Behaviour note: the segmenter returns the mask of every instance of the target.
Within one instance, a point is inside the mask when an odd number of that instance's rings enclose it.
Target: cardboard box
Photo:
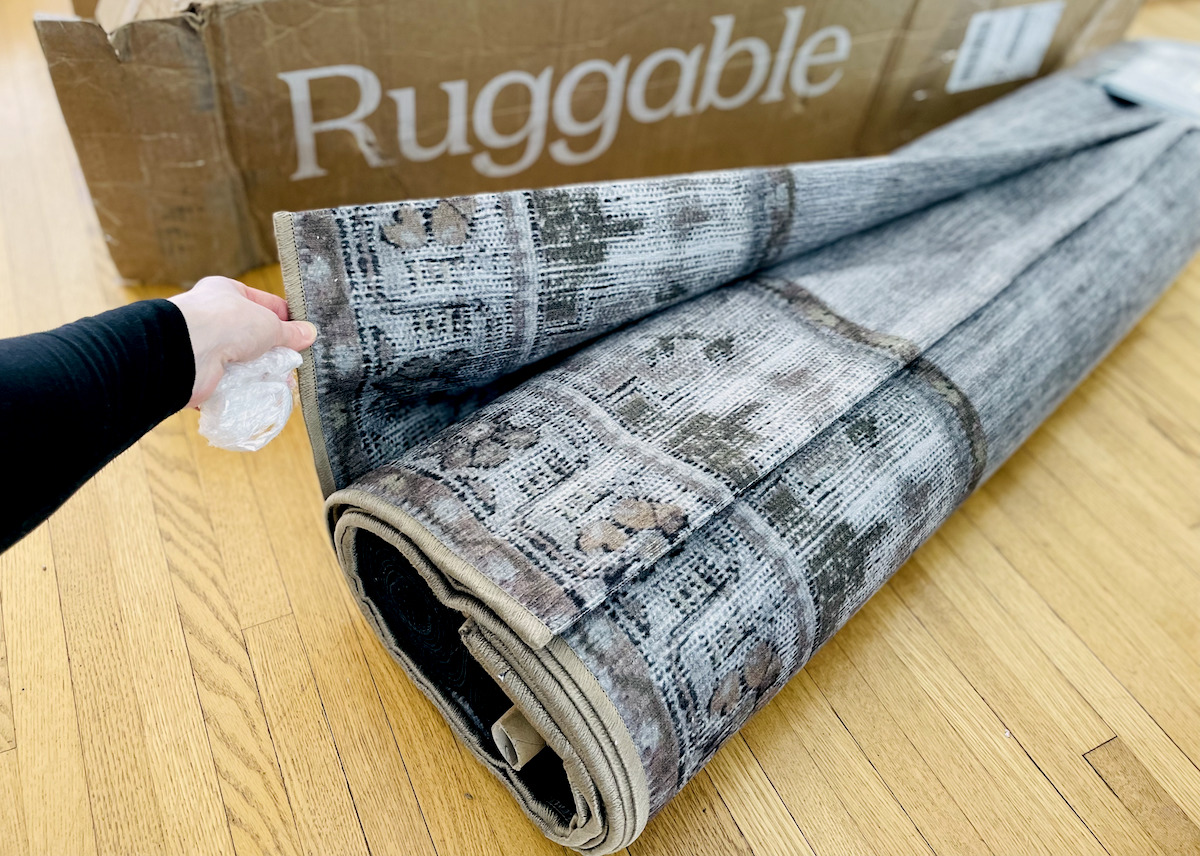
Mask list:
[[[482,3],[448,0],[435,5],[400,0],[340,0],[323,4],[282,0],[140,0],[100,0],[95,20],[39,18],[36,28],[117,269],[128,279],[188,282],[211,272],[232,275],[275,258],[270,215],[275,211],[835,157],[881,151],[991,99],[1083,51],[1118,38],[1137,6],[1136,0],[1059,0],[1031,3],[930,0],[696,0],[679,5],[643,0],[530,0]]]
[[[81,18],[94,18],[98,2],[98,0],[73,0],[72,5],[74,11],[77,16]]]
[[[1030,78],[1072,64],[1085,55],[1122,38],[1140,4],[1123,0],[1102,0],[1098,2],[942,2],[927,0],[918,3],[888,64],[858,144],[859,154],[882,154],[1019,87]]]

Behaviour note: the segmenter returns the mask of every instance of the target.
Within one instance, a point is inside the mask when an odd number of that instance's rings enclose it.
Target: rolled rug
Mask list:
[[[885,157],[280,214],[276,226],[289,306],[322,331],[300,370],[301,397],[339,560],[366,616],[399,662],[550,838],[584,852],[619,850],[884,582],[1133,325],[1200,245],[1200,129],[1194,121],[1110,97],[1095,77],[1155,48],[1122,46],[1081,71],[1046,77]]]

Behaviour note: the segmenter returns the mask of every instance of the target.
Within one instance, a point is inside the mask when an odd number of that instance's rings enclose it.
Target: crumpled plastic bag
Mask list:
[[[275,347],[254,360],[228,365],[212,396],[200,405],[199,433],[213,446],[233,451],[258,451],[281,432],[293,409],[293,371],[302,364],[300,353],[287,348]]]

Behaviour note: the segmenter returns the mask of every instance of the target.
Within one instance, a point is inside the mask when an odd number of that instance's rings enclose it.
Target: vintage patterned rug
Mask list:
[[[339,559],[365,613],[395,656],[484,763],[498,775],[548,836],[579,850],[603,854],[623,847],[1026,437],[1141,316],[1200,245],[1200,131],[1194,122],[1111,98],[1094,77],[1130,55],[1125,47],[1081,70],[1038,81],[885,157],[280,214],[276,224],[291,314],[315,322],[321,334],[301,368],[301,394]]]

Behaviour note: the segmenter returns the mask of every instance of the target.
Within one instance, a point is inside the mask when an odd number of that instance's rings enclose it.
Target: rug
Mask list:
[[[1097,77],[1150,47],[1121,46],[1081,69],[1047,77],[883,157],[278,214],[276,228],[291,316],[315,322],[321,334],[300,369],[301,397],[338,558],[364,613],[393,654],[482,762],[501,778],[546,836],[580,851],[605,854],[629,845],[652,817],[1020,444],[1152,304],[1200,245],[1200,131],[1195,122],[1111,97]]]

